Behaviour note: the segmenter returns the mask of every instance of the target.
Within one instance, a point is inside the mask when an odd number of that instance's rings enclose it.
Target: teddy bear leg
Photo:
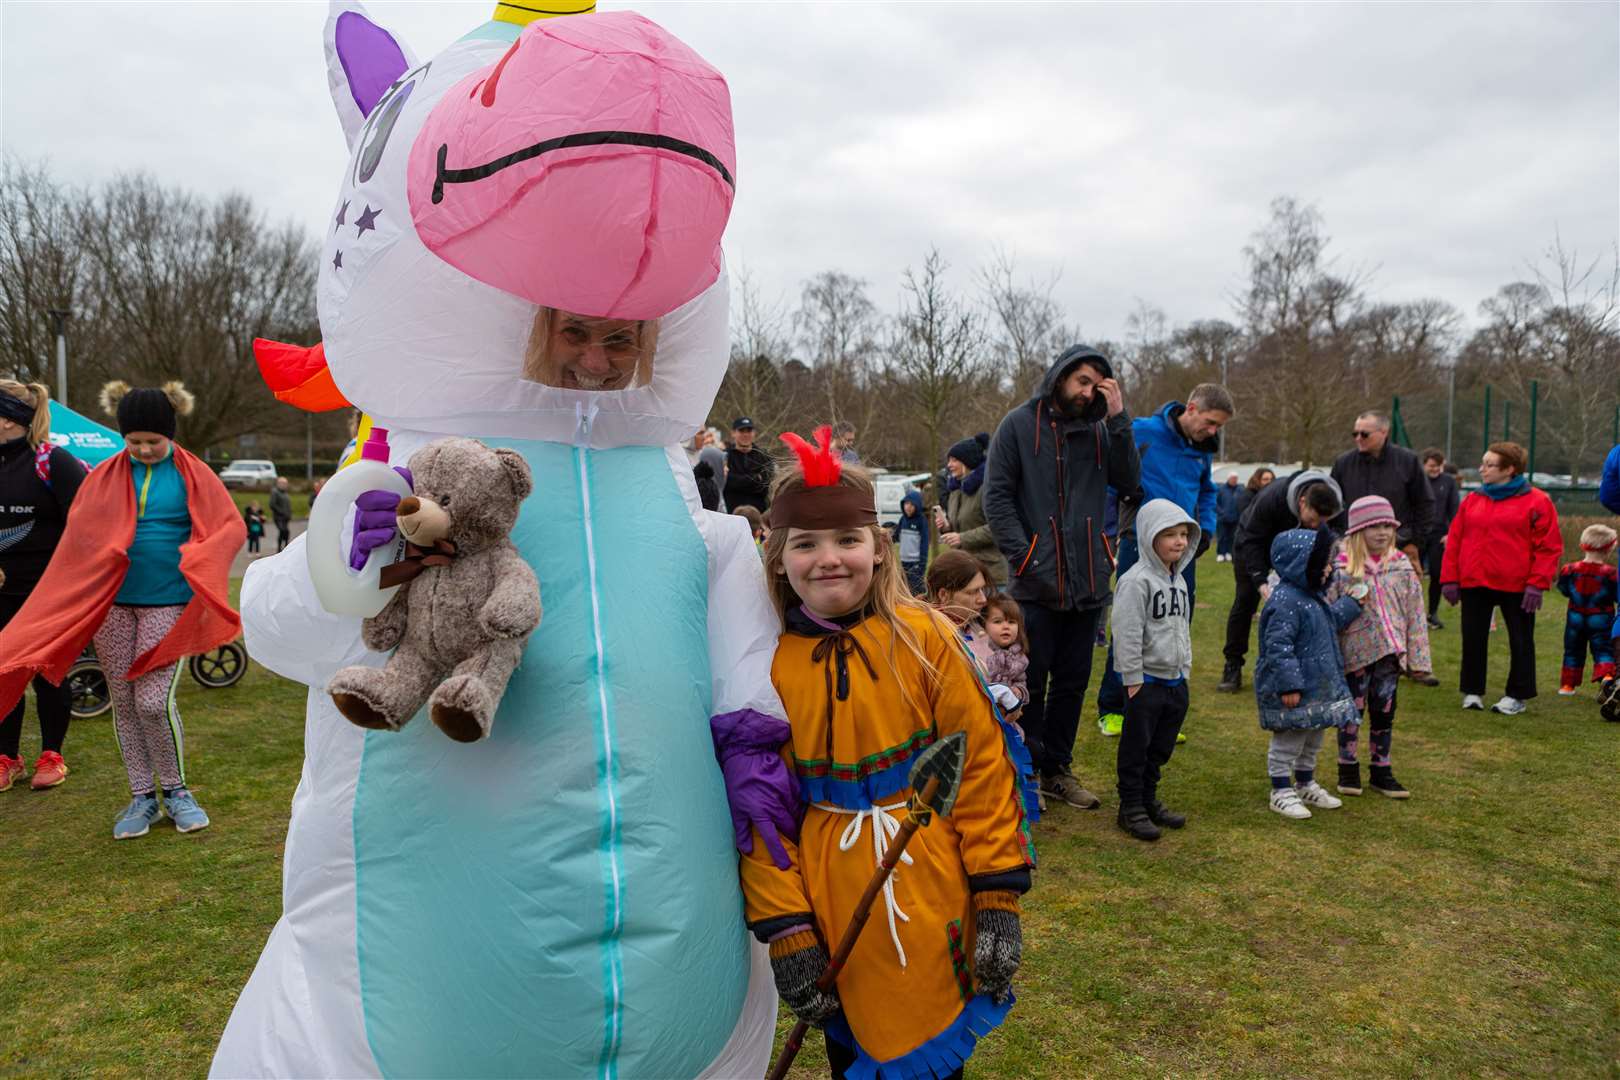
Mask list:
[[[449,737],[460,742],[473,742],[488,736],[497,709],[511,675],[516,668],[525,642],[512,640],[498,640],[488,643],[456,667],[449,678],[439,685],[430,698],[430,714],[434,722]]]
[[[357,726],[373,730],[399,730],[411,719],[429,692],[431,674],[424,665],[413,663],[405,653],[396,653],[384,667],[353,666],[342,670],[330,681],[328,689],[338,710]]]

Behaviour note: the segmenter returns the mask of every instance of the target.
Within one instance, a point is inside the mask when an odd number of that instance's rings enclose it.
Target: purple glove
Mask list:
[[[1457,583],[1442,584],[1441,591],[1442,596],[1449,605],[1456,606],[1460,601],[1460,587]]]
[[[362,493],[354,500],[356,509],[353,539],[348,562],[352,570],[363,570],[371,551],[392,543],[397,533],[396,511],[401,497],[391,490],[374,489]],[[395,467],[395,471],[401,475],[414,491],[414,478],[407,467]]]
[[[782,746],[791,738],[787,722],[749,709],[713,716],[710,728],[726,787],[738,850],[746,855],[753,851],[752,829],[757,828],[778,869],[787,870],[792,864],[779,836],[783,835],[797,842],[803,808],[797,783],[779,754]]]
[[[1521,606],[1522,611],[1526,613],[1534,613],[1540,610],[1542,603],[1543,590],[1533,586],[1528,586],[1524,589]]]

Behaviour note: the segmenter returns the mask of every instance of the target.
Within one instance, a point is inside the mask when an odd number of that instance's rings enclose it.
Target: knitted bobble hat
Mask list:
[[[1400,526],[1389,501],[1381,496],[1369,495],[1357,499],[1349,506],[1347,535],[1378,525]]]
[[[947,452],[947,457],[953,457],[962,462],[970,471],[977,468],[985,460],[989,437],[985,432],[973,437],[964,439],[952,445]]]

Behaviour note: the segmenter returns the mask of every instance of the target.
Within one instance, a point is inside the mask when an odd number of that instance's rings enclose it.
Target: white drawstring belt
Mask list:
[[[854,810],[822,803],[815,804],[820,808],[832,813],[852,816],[852,820],[840,836],[839,847],[841,851],[850,851],[860,839],[864,819],[871,817],[873,824],[871,831],[874,853],[874,866],[880,866],[888,844],[899,832],[901,824],[891,813],[906,809],[906,802],[899,802],[886,806],[873,806],[865,810]],[[898,871],[898,866],[885,882],[883,890],[889,930],[901,967],[907,967],[907,960],[898,932],[897,921],[909,922],[909,916],[899,908],[894,891],[894,879]],[[911,865],[913,860],[909,852],[901,852],[900,864]]]

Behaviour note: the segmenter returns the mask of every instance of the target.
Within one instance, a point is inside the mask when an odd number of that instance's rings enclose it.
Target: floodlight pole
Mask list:
[[[67,362],[65,332],[67,320],[73,316],[70,308],[51,308],[47,313],[51,320],[56,341],[57,383],[56,390],[56,399],[66,406],[68,397]]]

